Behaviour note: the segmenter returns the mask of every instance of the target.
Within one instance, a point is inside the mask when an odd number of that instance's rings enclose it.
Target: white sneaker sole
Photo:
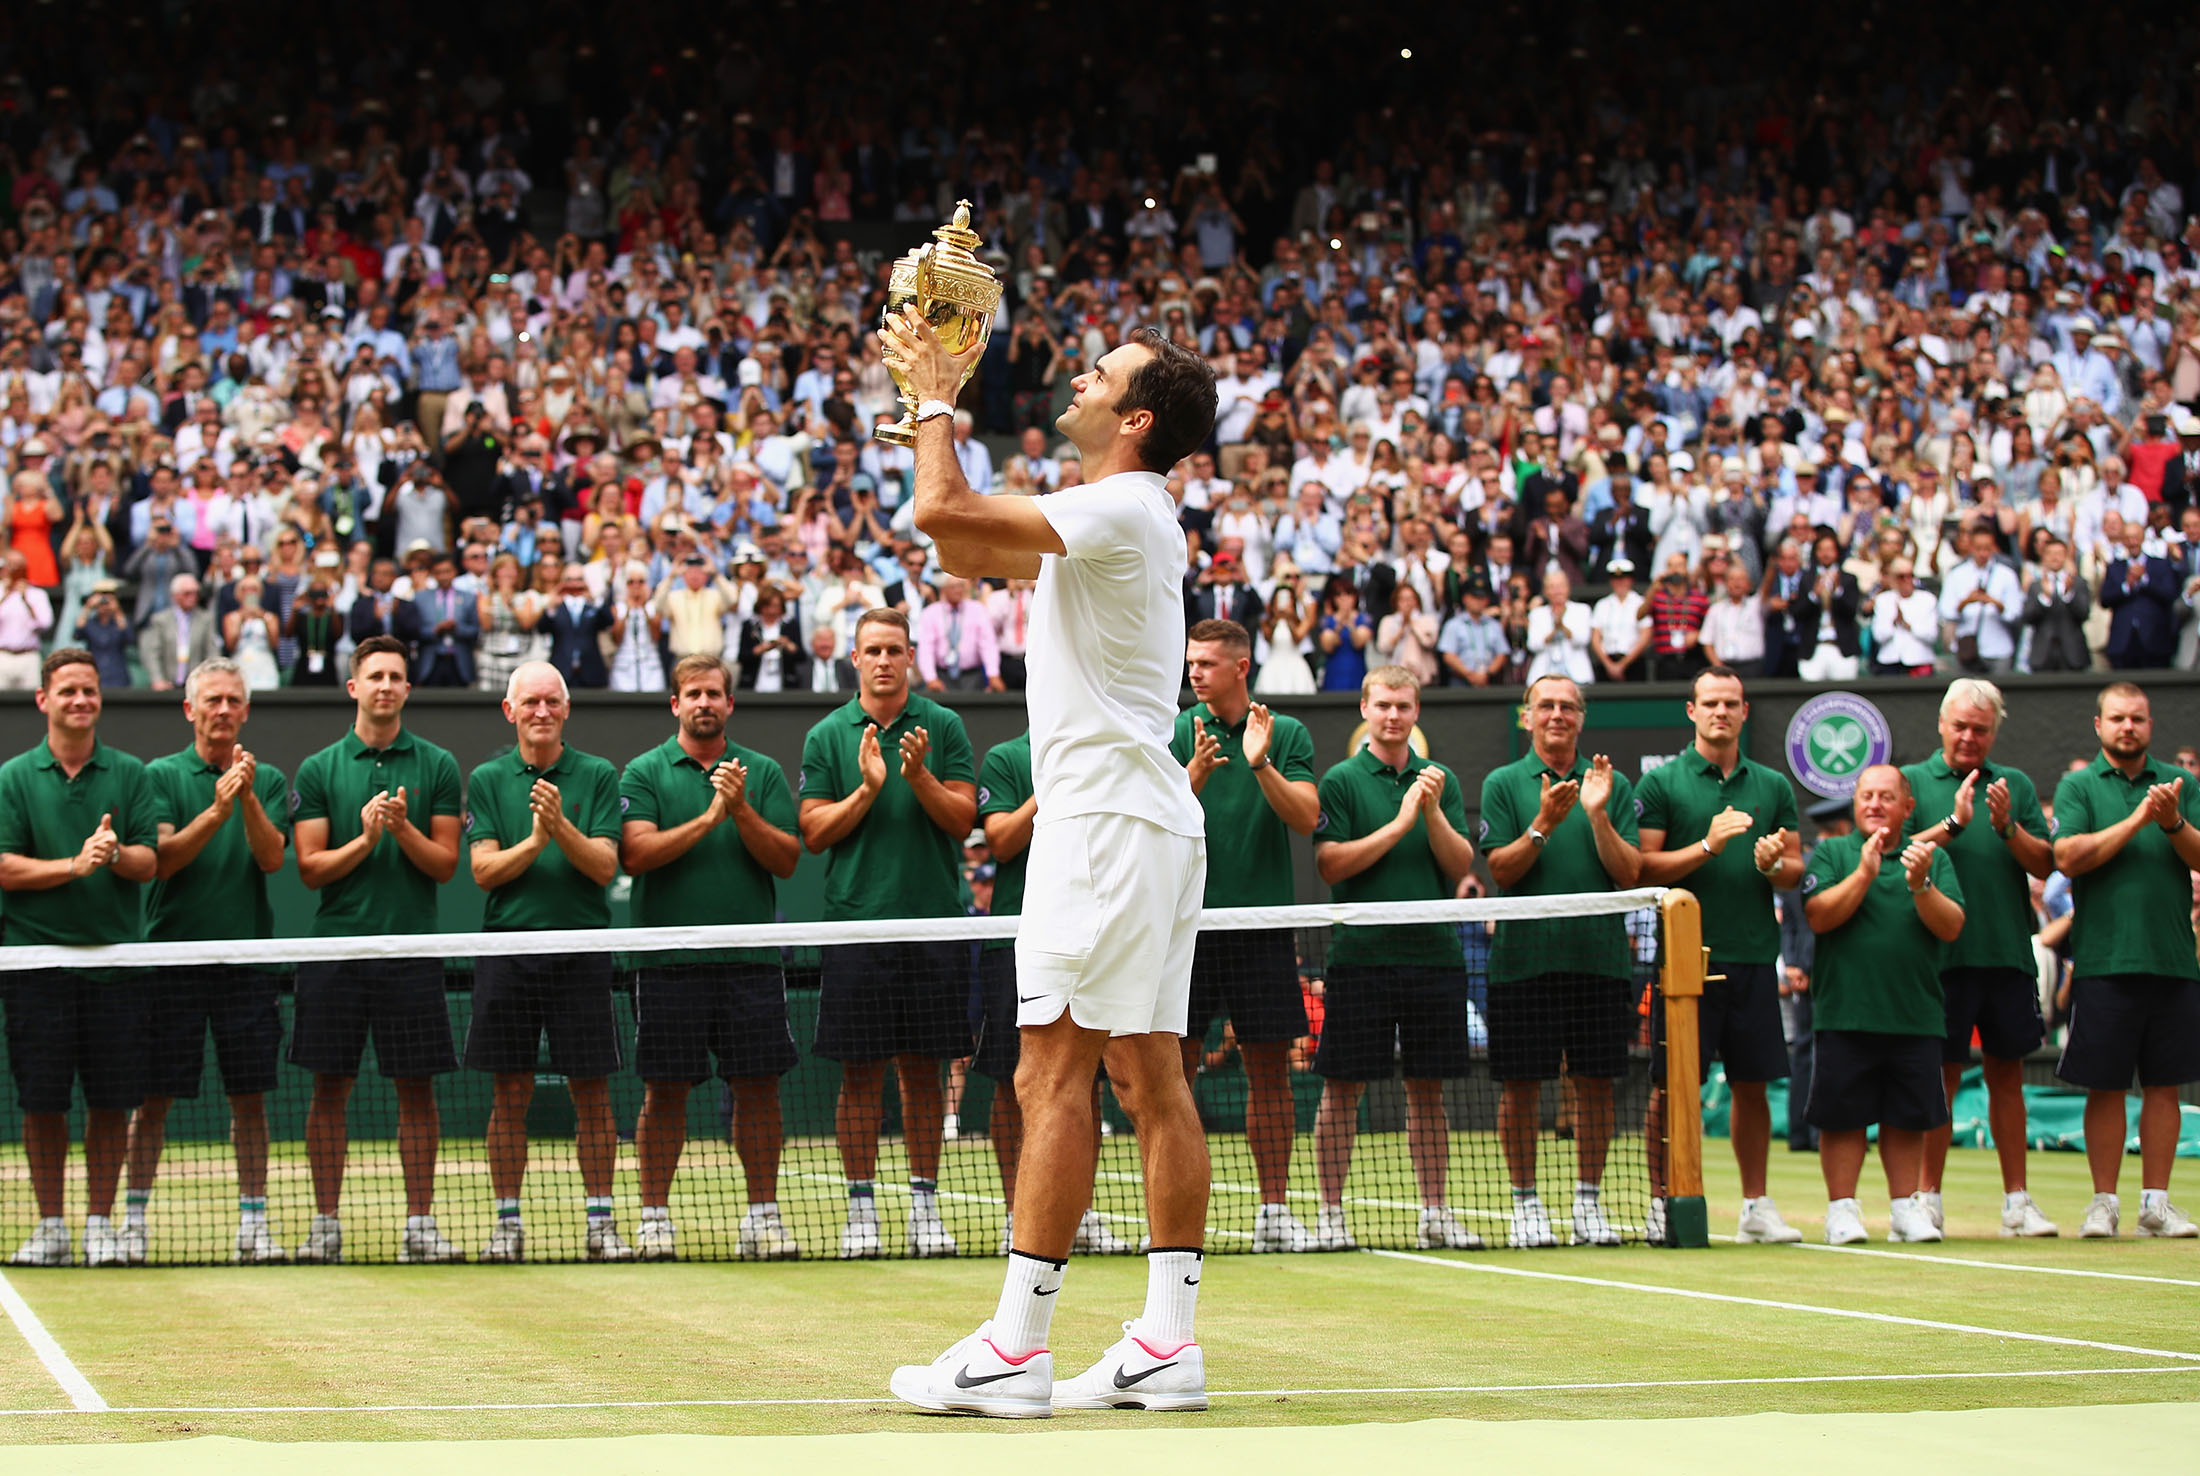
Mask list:
[[[1210,1407],[1205,1391],[1174,1393],[1142,1393],[1133,1389],[1116,1394],[1054,1395],[1053,1408],[1063,1410],[1127,1410],[1164,1413],[1205,1411]]]
[[[2059,1236],[2059,1228],[2051,1222],[2038,1229],[2027,1229],[2022,1226],[2001,1225],[1999,1233],[2002,1238],[2055,1238]]]
[[[1734,1240],[1739,1244],[1798,1244],[1804,1239],[1801,1231],[1789,1225],[1784,1232],[1751,1231],[1738,1228]]]
[[[1903,1233],[1890,1228],[1886,1239],[1891,1243],[1935,1243],[1944,1241],[1944,1235],[1942,1231],[1928,1226],[1925,1230],[1914,1233]]]
[[[1015,1419],[1050,1418],[1056,1408],[1050,1399],[991,1397],[980,1394],[958,1395],[951,1399],[924,1387],[922,1376],[931,1370],[913,1368],[908,1370],[897,1370],[890,1380],[890,1391],[905,1403],[929,1413]]]
[[[2188,1224],[2172,1230],[2162,1230],[2150,1229],[2142,1222],[2135,1226],[2135,1236],[2142,1238],[2193,1238],[2200,1237],[2200,1224]]]
[[[2096,1239],[2113,1239],[2118,1237],[2118,1231],[2114,1228],[2100,1228],[2082,1227],[2079,1233],[2079,1238]]]
[[[1837,1235],[1827,1234],[1826,1243],[1833,1246],[1846,1246],[1869,1243],[1869,1234],[1867,1230],[1860,1228],[1853,1231],[1844,1231]]]

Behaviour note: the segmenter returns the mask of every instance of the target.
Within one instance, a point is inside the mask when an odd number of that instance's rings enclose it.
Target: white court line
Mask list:
[[[1799,1243],[1800,1249],[1893,1259],[1915,1264],[1923,1263],[2035,1274],[2200,1288],[2200,1280],[2185,1279],[2085,1269],[2043,1266],[2030,1263],[1997,1261],[1947,1256],[1923,1252],[1909,1253],[1855,1246],[1833,1246],[1807,1241]],[[1739,1244],[1735,1236],[1712,1235],[1711,1239]]]
[[[4,1273],[0,1273],[0,1303],[41,1363],[69,1397],[75,1411],[100,1412],[110,1408],[49,1332],[33,1310],[8,1281]]]
[[[1401,1251],[1369,1250],[1364,1254],[1468,1272],[1567,1283],[1733,1305],[1799,1312],[1886,1324],[1990,1336],[2000,1338],[2200,1363],[2200,1352],[2167,1350],[1844,1308],[1749,1297],[1682,1288],[1518,1268],[1464,1260],[1445,1259]]]
[[[1728,1388],[1780,1384],[1930,1384],[1934,1381],[1977,1381],[1981,1379],[2100,1379],[2200,1373],[2200,1368],[1975,1368],[1948,1373],[1811,1373],[1726,1379],[1621,1379],[1605,1384],[1397,1384],[1383,1388],[1220,1388],[1208,1391],[1208,1399],[1302,1399],[1372,1395],[1543,1395],[1637,1388]],[[0,1420],[20,1414],[507,1414],[525,1414],[547,1410],[750,1410],[794,1408],[838,1408],[896,1402],[891,1395],[874,1395],[868,1399],[577,1399],[568,1403],[154,1403],[103,1410],[0,1410]]]
[[[1349,1388],[1287,1388],[1209,1391],[1212,1399],[1391,1395],[1586,1392],[1714,1386],[1763,1386],[2173,1375],[2200,1372],[2200,1368],[2150,1366],[2091,1368],[1847,1374],[1455,1386],[1400,1386]],[[100,1412],[122,1415],[185,1414],[285,1414],[478,1413],[619,1409],[838,1407],[895,1404],[891,1394],[860,1398],[720,1399],[328,1406],[128,1406],[95,1411],[57,1409],[0,1409],[0,1417]]]

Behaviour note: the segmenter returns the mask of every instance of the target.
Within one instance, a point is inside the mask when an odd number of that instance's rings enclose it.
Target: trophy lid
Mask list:
[[[935,230],[932,237],[938,244],[934,252],[933,269],[974,275],[991,276],[990,270],[972,254],[982,241],[980,234],[970,228],[971,203],[960,199],[950,222]]]

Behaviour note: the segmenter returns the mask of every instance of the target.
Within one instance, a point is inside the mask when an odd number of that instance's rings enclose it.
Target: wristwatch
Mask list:
[[[1700,839],[1699,844],[1700,848],[1707,857],[1715,857],[1718,853],[1711,848],[1708,841],[1708,837]]]
[[[1547,844],[1548,836],[1532,825],[1527,832],[1527,837],[1534,846],[1540,848]]]
[[[2165,829],[2165,834],[2173,836],[2183,830],[2188,822],[2180,813],[2176,826]]]
[[[1958,837],[1965,828],[1964,824],[1956,820],[1952,814],[1943,820],[1942,824],[1946,832],[1948,839],[1952,840]]]
[[[1259,762],[1248,766],[1249,771],[1256,773],[1274,766],[1272,757],[1264,754]]]
[[[921,422],[944,415],[951,416],[955,413],[955,407],[949,402],[938,399],[928,399],[919,403],[912,418],[917,422]]]

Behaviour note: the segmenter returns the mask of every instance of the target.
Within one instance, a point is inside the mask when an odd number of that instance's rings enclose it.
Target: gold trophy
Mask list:
[[[958,201],[952,221],[933,232],[933,241],[894,261],[881,323],[913,303],[951,353],[958,355],[987,342],[1004,287],[992,269],[972,255],[982,238],[970,228],[971,203]],[[882,441],[901,446],[915,445],[917,398],[902,373],[889,365],[889,372],[900,393],[903,414],[897,423],[875,427],[874,434]],[[956,391],[976,370],[978,359],[974,357]]]

